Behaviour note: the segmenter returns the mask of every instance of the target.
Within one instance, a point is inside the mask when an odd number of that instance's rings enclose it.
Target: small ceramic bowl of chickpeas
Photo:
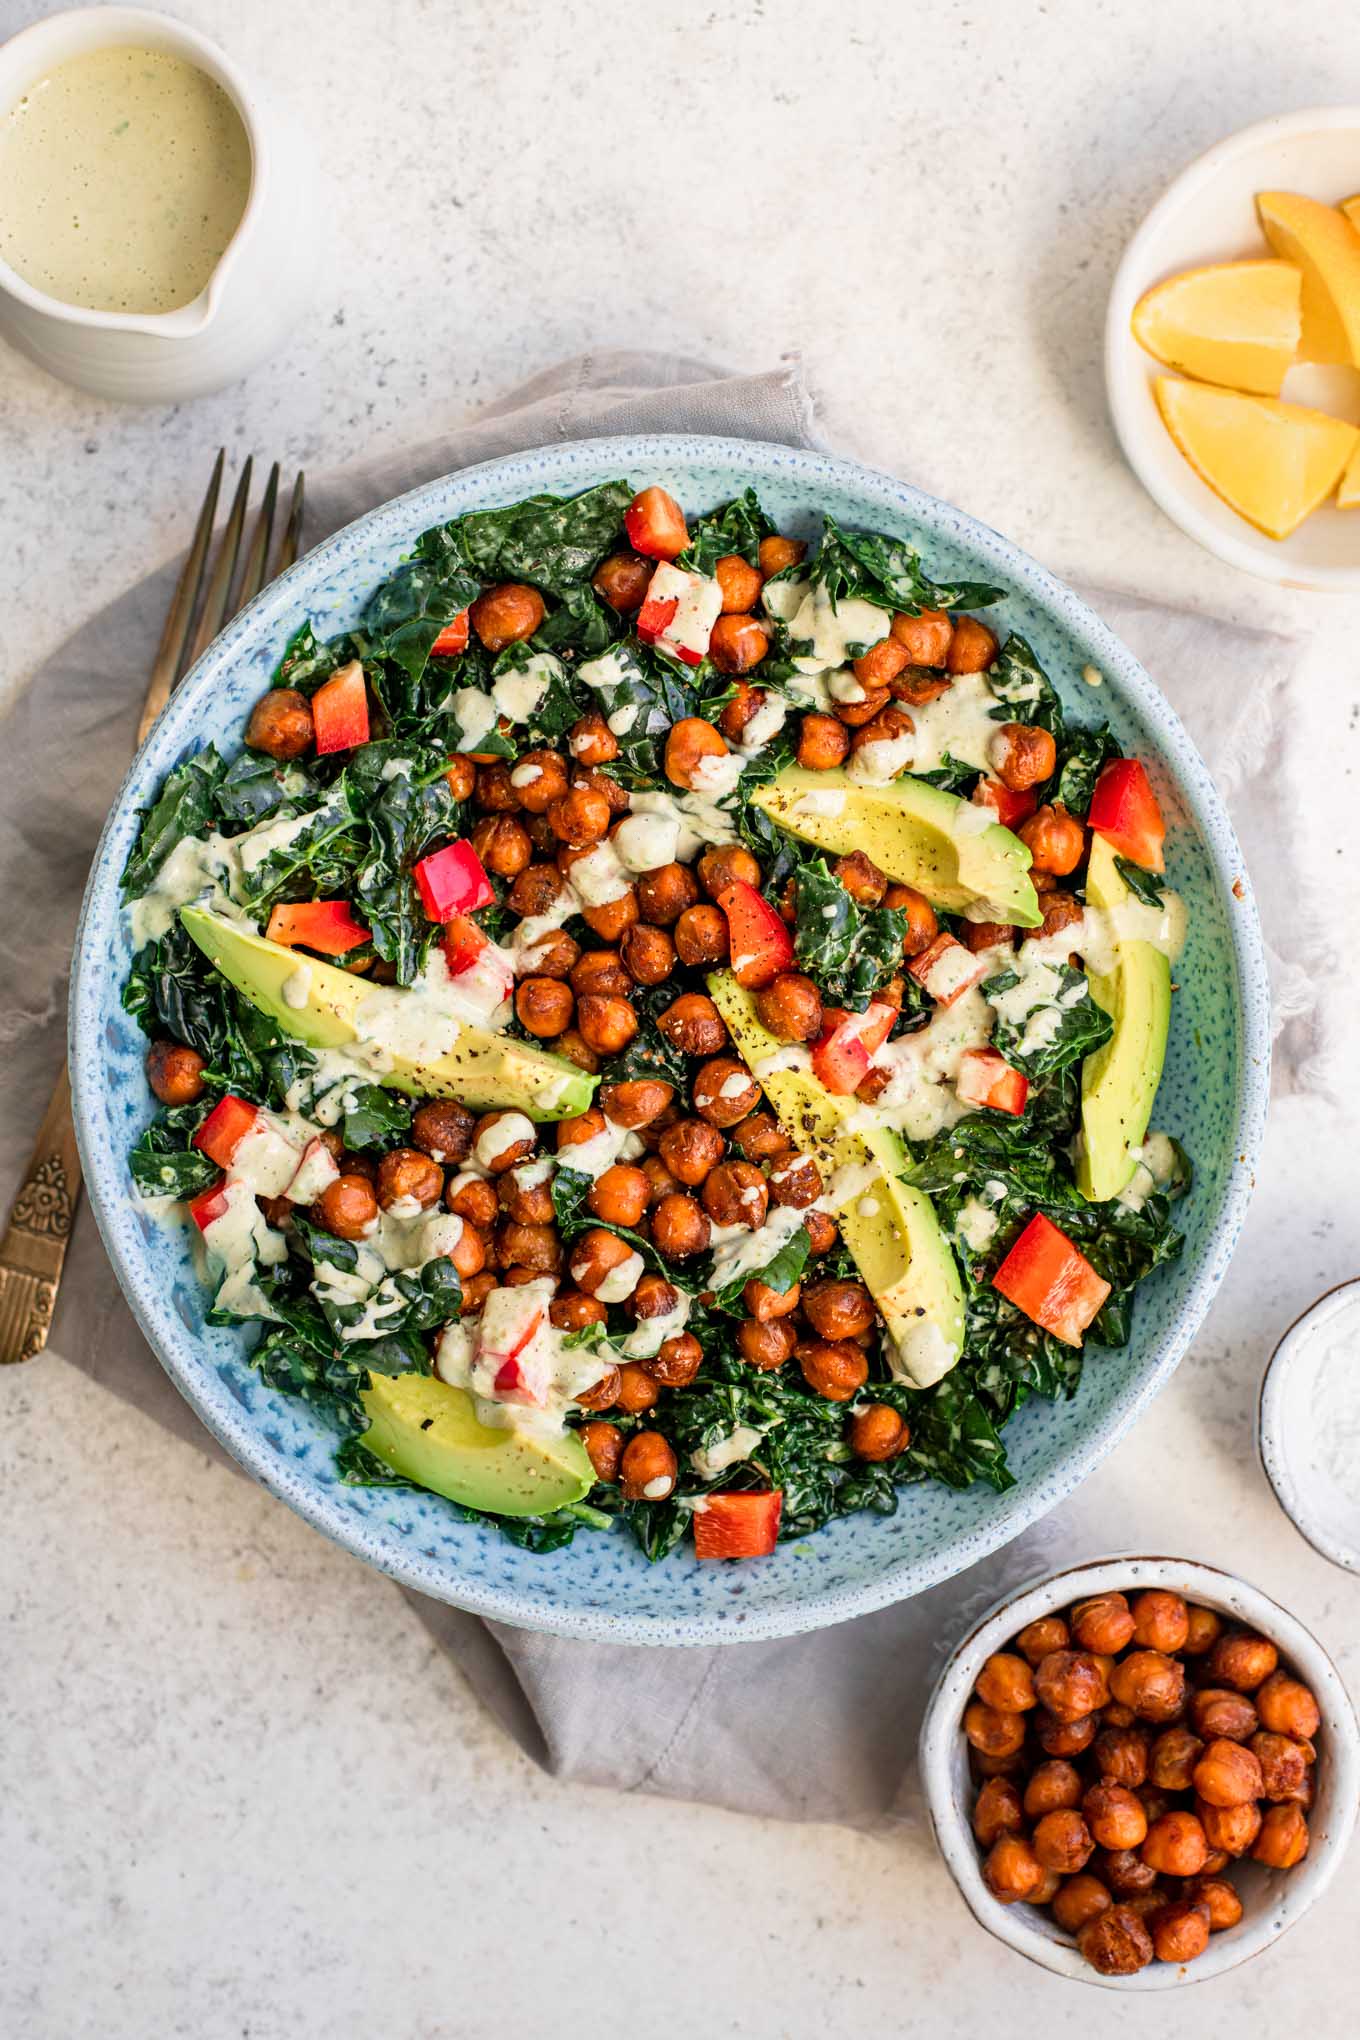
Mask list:
[[[1114,1988],[1156,1990],[1217,1975],[1257,1954],[1305,1913],[1340,1866],[1360,1801],[1360,1729],[1340,1677],[1322,1647],[1294,1617],[1247,1583],[1204,1564],[1132,1555],[1074,1567],[1006,1598],[959,1644],[935,1688],[921,1732],[921,1773],[936,1839],[966,1901],[980,1924],[1021,1954],[1066,1977]]]

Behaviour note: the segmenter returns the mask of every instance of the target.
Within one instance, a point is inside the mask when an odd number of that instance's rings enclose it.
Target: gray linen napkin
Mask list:
[[[972,1611],[1034,1566],[1043,1526],[1002,1555],[916,1600],[816,1635],[781,1642],[685,1651],[575,1643],[510,1629],[408,1593],[409,1604],[526,1751],[556,1775],[791,1818],[865,1821],[897,1799],[936,1656]],[[8,1201],[63,1052],[65,985],[72,934],[91,851],[129,754],[144,683],[177,568],[167,565],[81,628],[44,667],[8,717],[0,744],[0,985],[0,1194]],[[1202,747],[1232,807],[1257,883],[1269,871],[1274,889],[1263,905],[1276,946],[1282,1082],[1296,1085],[1312,1047],[1318,938],[1295,912],[1300,890],[1281,853],[1280,815],[1291,795],[1282,696],[1301,653],[1294,642],[1106,593],[1091,599],[1165,687]],[[812,444],[813,409],[796,363],[755,377],[720,377],[702,363],[620,351],[581,357],[538,377],[451,433],[309,484],[311,540],[424,479],[506,452],[567,438],[652,430],[725,433],[792,444]],[[154,1361],[123,1302],[88,1214],[76,1226],[53,1334],[52,1348],[204,1453],[220,1451]]]

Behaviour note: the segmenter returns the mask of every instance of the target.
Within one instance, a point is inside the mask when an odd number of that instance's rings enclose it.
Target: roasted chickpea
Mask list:
[[[459,1237],[450,1254],[450,1258],[460,1277],[465,1281],[480,1274],[490,1258],[487,1237],[481,1230],[465,1222]]]
[[[1102,1850],[1093,1867],[1102,1880],[1118,1898],[1125,1899],[1153,1889],[1157,1884],[1157,1873],[1136,1850]]]
[[[808,1386],[828,1400],[839,1402],[850,1400],[867,1381],[868,1367],[862,1348],[850,1341],[828,1341],[813,1339],[799,1342],[795,1350],[800,1367]]]
[[[577,997],[593,996],[628,999],[633,992],[633,982],[624,968],[616,951],[605,948],[582,952],[569,973],[570,984]]]
[[[1206,1687],[1190,1695],[1188,1709],[1191,1722],[1197,1734],[1206,1741],[1222,1738],[1245,1743],[1256,1732],[1259,1722],[1256,1706],[1244,1695],[1224,1688]]]
[[[832,867],[832,874],[840,881],[847,893],[860,905],[875,907],[882,903],[888,888],[887,876],[860,850],[836,859]]]
[[[1147,1779],[1149,1764],[1148,1736],[1139,1728],[1103,1726],[1092,1745],[1092,1757],[1102,1780],[1123,1785],[1131,1789],[1142,1786]]]
[[[1045,1814],[1037,1821],[1031,1840],[1032,1851],[1045,1869],[1069,1876],[1083,1869],[1093,1853],[1095,1843],[1082,1814],[1075,1809],[1059,1808]]]
[[[779,974],[756,993],[757,1013],[762,1025],[780,1041],[802,1042],[816,1039],[822,1028],[822,1003],[819,991],[812,979],[798,972],[788,971]]]
[[[1251,1850],[1252,1859],[1272,1869],[1288,1869],[1294,1867],[1307,1854],[1310,1838],[1306,1819],[1298,1804],[1274,1804],[1266,1811],[1259,1833]]]
[[[714,575],[722,594],[722,614],[741,614],[751,610],[759,598],[762,584],[762,575],[759,569],[737,554],[719,556],[714,568]]]
[[[525,1224],[510,1220],[498,1227],[497,1244],[502,1267],[508,1270],[517,1267],[532,1272],[521,1279],[556,1273],[561,1266],[562,1248],[554,1224]]]
[[[783,536],[770,536],[759,541],[758,555],[761,574],[767,579],[801,562],[807,551],[806,543]]]
[[[859,684],[859,699],[838,699],[833,712],[838,720],[854,731],[871,722],[888,705],[890,698],[887,686],[867,687]]]
[[[471,840],[473,848],[488,872],[498,877],[512,879],[528,868],[532,858],[532,846],[526,830],[518,820],[507,814],[486,816],[473,830]]]
[[[1187,1635],[1181,1651],[1187,1655],[1201,1655],[1208,1652],[1221,1634],[1223,1627],[1222,1619],[1214,1610],[1190,1603],[1187,1607]]]
[[[655,1406],[660,1398],[660,1385],[648,1369],[638,1362],[626,1362],[619,1369],[619,1382],[615,1405],[626,1414],[638,1415]]]
[[[505,583],[486,590],[470,606],[470,622],[478,638],[488,651],[496,654],[508,645],[531,637],[544,620],[545,604],[537,590],[523,584]]]
[[[1001,724],[988,746],[989,761],[997,776],[1008,789],[1015,792],[1026,792],[1051,777],[1056,767],[1056,747],[1054,738],[1046,729],[1017,722],[1008,722]]]
[[[1211,1932],[1222,1931],[1238,1924],[1243,1916],[1242,1903],[1233,1885],[1225,1879],[1212,1875],[1203,1875],[1185,1887],[1185,1896],[1205,1905],[1208,1911]]]
[[[1025,1712],[1037,1705],[1032,1670],[1024,1659],[1007,1652],[994,1652],[987,1658],[975,1682],[975,1689],[979,1698],[997,1710],[1015,1713]]]
[[[1063,1759],[1050,1759],[1035,1766],[1024,1788],[1023,1805],[1026,1816],[1034,1821],[1055,1810],[1079,1808],[1084,1788],[1080,1776],[1074,1765]]]
[[[850,744],[849,734],[844,724],[830,714],[808,713],[802,717],[797,753],[799,765],[808,770],[828,770],[838,768],[848,755]]]
[[[619,1163],[606,1169],[592,1184],[587,1196],[587,1203],[591,1213],[609,1225],[635,1228],[640,1222],[647,1207],[648,1193],[648,1180],[641,1169],[627,1164]]]
[[[619,1054],[638,1033],[638,1022],[633,1007],[626,999],[588,994],[578,1000],[577,1025],[588,1046],[602,1057]]]
[[[978,1792],[971,1818],[974,1836],[982,1848],[989,1849],[1001,1834],[1022,1834],[1024,1825],[1019,1794],[1010,1780],[998,1776],[986,1780]]]
[[[1153,1944],[1147,1928],[1136,1912],[1126,1905],[1117,1904],[1087,1920],[1076,1933],[1077,1946],[1084,1959],[1100,1974],[1109,1975],[1133,1974],[1145,1967],[1153,1958]]]
[[[568,793],[567,762],[556,752],[545,748],[527,751],[515,764],[510,773],[510,783],[517,792],[522,809],[534,815],[545,816],[553,804]]]
[[[1094,1655],[1083,1651],[1057,1650],[1044,1657],[1035,1668],[1035,1683],[1039,1698],[1048,1712],[1059,1720],[1073,1722],[1102,1708],[1110,1696],[1106,1671]]]
[[[523,917],[531,917],[546,913],[556,904],[564,889],[565,882],[561,873],[552,864],[531,864],[516,877],[507,895],[507,903],[513,912]]]
[[[155,1097],[166,1106],[178,1107],[194,1103],[201,1097],[205,1088],[202,1074],[206,1061],[196,1050],[184,1044],[167,1040],[154,1041],[146,1055],[146,1071],[148,1083]]]
[[[1183,1597],[1169,1590],[1149,1589],[1136,1595],[1131,1605],[1134,1621],[1133,1642],[1139,1647],[1159,1651],[1167,1655],[1177,1654],[1184,1648],[1188,1632],[1188,1609]],[[1056,895],[1052,898],[1066,899],[1067,895]]]
[[[675,1286],[661,1276],[649,1273],[642,1276],[626,1305],[628,1312],[636,1321],[641,1322],[667,1315],[676,1308],[679,1301],[679,1293]]]
[[[1282,1670],[1272,1670],[1256,1690],[1255,1703],[1262,1725],[1274,1734],[1308,1741],[1317,1734],[1321,1719],[1319,1708],[1311,1689]]]
[[[601,600],[622,614],[631,614],[642,606],[654,568],[654,562],[631,553],[611,554],[599,564],[592,578],[592,587]]]
[[[754,1164],[740,1160],[719,1162],[705,1179],[701,1194],[704,1209],[714,1223],[723,1226],[744,1225],[754,1231],[764,1224],[768,1207],[768,1188],[760,1171]]]
[[[1179,1808],[1162,1812],[1150,1825],[1140,1850],[1143,1860],[1159,1874],[1183,1877],[1196,1875],[1201,1871],[1208,1853],[1208,1843],[1202,1821],[1193,1813]]]
[[[568,734],[568,749],[573,759],[590,768],[608,764],[619,756],[620,746],[600,710],[591,710],[574,724]]]
[[[674,862],[638,875],[636,886],[640,917],[650,925],[669,927],[699,900],[699,884],[694,874],[685,865]]]
[[[890,701],[871,718],[855,729],[851,741],[852,756],[857,756],[868,748],[892,745],[914,733],[916,723],[906,709]],[[907,768],[906,764],[893,764],[893,754],[889,753],[885,761],[894,774]]]
[[[855,1280],[827,1278],[804,1288],[801,1302],[806,1316],[819,1337],[835,1341],[860,1338],[871,1330],[878,1316],[873,1299],[865,1285]]]
[[[593,1228],[580,1237],[572,1246],[569,1272],[576,1285],[590,1295],[595,1295],[615,1272],[631,1259],[633,1251],[617,1234],[602,1228]]]
[[[906,931],[903,948],[905,957],[910,958],[923,952],[936,937],[939,931],[937,918],[930,904],[921,893],[905,885],[891,884],[887,889],[882,904],[886,907],[903,913],[906,920]]]
[[[1113,1902],[1107,1889],[1095,1875],[1083,1872],[1065,1880],[1052,1902],[1052,1911],[1057,1924],[1067,1933],[1076,1935],[1085,1924],[1110,1908]]]
[[[763,1110],[754,1112],[730,1131],[730,1137],[748,1160],[767,1161],[790,1152],[791,1144],[772,1114]]]
[[[295,759],[308,750],[315,739],[311,703],[298,691],[287,688],[273,688],[254,704],[246,727],[245,742],[251,748],[282,761]]]
[[[999,644],[995,634],[986,626],[971,616],[959,616],[954,619],[954,632],[945,658],[946,670],[955,676],[987,670],[997,660]]]
[[[1097,1732],[1099,1717],[1094,1713],[1069,1721],[1060,1720],[1041,1706],[1032,1716],[1035,1740],[1048,1757],[1069,1757],[1079,1754],[1090,1746]]]
[[[641,1431],[634,1434],[623,1451],[620,1468],[622,1489],[626,1499],[656,1501],[665,1499],[674,1489],[677,1476],[677,1464],[674,1453],[666,1439],[657,1431]]]
[[[1062,1617],[1054,1615],[1037,1618],[1023,1628],[1016,1639],[1016,1647],[1032,1666],[1037,1666],[1040,1660],[1051,1653],[1066,1649],[1070,1641],[1070,1631]]]
[[[562,1033],[571,1021],[574,1009],[573,995],[567,984],[550,977],[528,977],[520,982],[515,995],[515,1010],[520,1023],[531,1036],[543,1039],[551,1039]]]
[[[894,700],[913,708],[923,706],[949,692],[954,683],[948,675],[923,667],[908,664],[889,684],[890,694]]]
[[[521,805],[519,791],[511,782],[509,765],[502,760],[494,759],[478,766],[474,794],[475,805],[487,815],[511,815],[518,812]]]
[[[678,1182],[659,1154],[647,1156],[640,1165],[649,1184],[649,1205],[659,1202],[662,1197],[680,1188]]]
[[[500,1202],[495,1187],[480,1177],[470,1177],[451,1180],[445,1197],[449,1208],[468,1223],[486,1228],[494,1223]]]
[[[748,1312],[760,1322],[768,1322],[787,1317],[799,1308],[801,1297],[801,1285],[796,1281],[785,1291],[777,1291],[758,1278],[753,1278],[746,1283],[743,1292],[743,1303]]]
[[[787,1157],[780,1158],[770,1172],[768,1179],[772,1200],[777,1206],[807,1210],[822,1193],[823,1185],[819,1167],[812,1157],[791,1152]]]
[[[471,799],[476,781],[476,764],[467,754],[457,753],[448,758],[444,774],[445,781],[453,798],[460,803]]]
[[[1135,1650],[1115,1665],[1110,1675],[1110,1689],[1114,1698],[1132,1709],[1139,1719],[1157,1723],[1170,1722],[1180,1714],[1184,1706],[1185,1676],[1181,1662],[1156,1651]]]
[[[1261,1636],[1245,1632],[1235,1632],[1220,1637],[1210,1651],[1206,1667],[1206,1676],[1215,1683],[1244,1692],[1253,1692],[1278,1666],[1278,1652],[1274,1644]]]
[[[658,1018],[657,1024],[665,1039],[680,1052],[693,1057],[715,1055],[726,1046],[728,1038],[726,1026],[714,1002],[704,994],[681,994]]]
[[[853,661],[853,671],[856,678],[864,688],[887,688],[910,663],[910,655],[897,639],[889,636],[874,644],[860,657]]]
[[[547,811],[548,820],[557,839],[570,849],[582,849],[596,844],[606,836],[611,817],[610,805],[605,795],[589,787],[577,785],[553,801]]]
[[[557,1122],[554,1130],[556,1150],[560,1153],[574,1146],[582,1146],[594,1140],[606,1131],[605,1115],[597,1106],[593,1106],[580,1114]]]
[[[1172,1726],[1155,1739],[1151,1747],[1149,1769],[1152,1781],[1161,1791],[1176,1792],[1190,1790],[1194,1767],[1205,1747],[1202,1741],[1184,1726]]]
[[[1264,1788],[1260,1764],[1251,1749],[1238,1742],[1220,1738],[1209,1742],[1194,1767],[1192,1783],[1199,1797],[1215,1806],[1229,1807],[1253,1801],[1263,1796]]]
[[[701,1184],[723,1156],[725,1145],[720,1133],[705,1121],[695,1119],[680,1121],[666,1129],[661,1138],[659,1153],[666,1166],[678,1182],[691,1186]]]
[[[1239,1857],[1251,1848],[1259,1833],[1262,1823],[1262,1810],[1256,1803],[1249,1802],[1230,1807],[1216,1807],[1205,1801],[1196,1801],[1195,1813],[1204,1831],[1207,1847],[1223,1851],[1230,1857]]]
[[[729,1127],[746,1118],[759,1102],[761,1094],[744,1063],[734,1058],[720,1057],[705,1063],[694,1075],[691,1094],[695,1112],[718,1129]]]
[[[1197,1959],[1208,1945],[1211,1924],[1209,1907],[1205,1902],[1182,1898],[1161,1908],[1149,1922],[1156,1958],[1163,1962],[1181,1964]]]
[[[643,986],[653,986],[664,982],[673,973],[676,957],[675,945],[664,929],[639,922],[627,930],[620,945],[620,956],[630,979]]]
[[[1206,1858],[1202,1878],[1218,1878],[1226,1868],[1230,1860],[1226,1850],[1211,1847]]]
[[[997,1837],[982,1866],[982,1875],[994,1897],[1002,1904],[1032,1901],[1044,1882],[1045,1873],[1028,1842],[1021,1836],[1007,1832]]]
[[[672,1193],[659,1201],[651,1211],[651,1236],[658,1250],[669,1259],[691,1258],[707,1250],[711,1235],[710,1220],[696,1199],[682,1193]]]
[[[604,1324],[607,1320],[607,1307],[595,1298],[580,1291],[563,1291],[553,1298],[549,1307],[549,1314],[552,1324],[563,1330],[582,1329],[593,1324]],[[592,1402],[588,1407],[607,1407],[608,1403]],[[583,1400],[578,1394],[577,1401]],[[612,1393],[609,1402],[614,1400]]]
[[[707,848],[698,859],[697,874],[704,891],[715,900],[733,883],[743,883],[759,889],[761,882],[760,866],[752,853],[740,845],[718,845]]]
[[[904,1419],[887,1404],[869,1403],[858,1409],[850,1419],[849,1442],[856,1456],[870,1463],[882,1463],[898,1456],[910,1444],[910,1431]]]
[[[1259,1732],[1251,1738],[1250,1751],[1260,1768],[1262,1796],[1273,1801],[1294,1800],[1306,1783],[1311,1759],[1311,1746],[1275,1732]]]
[[[498,1286],[495,1272],[486,1270],[462,1282],[461,1318],[466,1320],[480,1313],[484,1306],[487,1296]]]
[[[686,1387],[694,1380],[702,1364],[703,1352],[699,1340],[690,1333],[681,1333],[663,1341],[656,1355],[643,1363],[657,1381],[669,1387]]]
[[[610,1123],[632,1130],[648,1125],[658,1117],[674,1099],[674,1087],[662,1079],[633,1079],[602,1086],[599,1093],[600,1106]]]
[[[947,612],[924,610],[914,615],[902,613],[894,616],[891,627],[892,638],[904,647],[910,663],[917,666],[941,668],[945,666],[954,633],[954,623]]]
[[[736,1335],[737,1348],[744,1361],[762,1371],[772,1371],[783,1365],[792,1355],[797,1341],[797,1332],[786,1319],[767,1321],[749,1318],[742,1321]]]
[[[752,670],[767,656],[770,641],[768,631],[756,617],[749,615],[721,614],[713,625],[709,646],[709,657],[718,671],[729,676],[738,675]],[[668,761],[667,776],[673,778]],[[669,760],[669,740],[666,754]]]
[[[1034,870],[1060,877],[1071,873],[1080,862],[1085,850],[1085,832],[1082,824],[1060,805],[1045,804],[1019,826],[1018,834],[1030,851]]]
[[[675,949],[681,963],[691,967],[722,963],[729,956],[730,942],[727,920],[718,907],[706,904],[687,908],[679,915],[674,928]]]
[[[353,1173],[343,1173],[322,1191],[316,1205],[319,1223],[324,1230],[341,1239],[355,1241],[367,1237],[377,1226],[379,1208],[373,1187],[363,1176]]]
[[[597,1481],[611,1485],[617,1481],[624,1445],[623,1435],[616,1425],[600,1420],[592,1420],[580,1426],[578,1435],[590,1459]]]
[[[1138,1848],[1148,1831],[1146,1811],[1138,1797],[1126,1787],[1111,1783],[1099,1783],[1089,1788],[1083,1797],[1082,1810],[1094,1839],[1105,1849],[1114,1851]]]
[[[664,758],[665,776],[672,784],[688,790],[701,783],[703,761],[728,757],[728,744],[714,726],[698,717],[685,717],[673,725],[666,739]]]
[[[1113,1655],[1123,1649],[1133,1634],[1133,1621],[1123,1592],[1108,1592],[1077,1603],[1071,1612],[1070,1623],[1073,1640],[1084,1650],[1105,1655]]]
[[[526,1135],[520,1135],[517,1128],[524,1123],[522,1115],[508,1111],[496,1111],[482,1115],[476,1122],[473,1147],[478,1160],[491,1176],[496,1176],[530,1157],[536,1145],[537,1136],[532,1127]]]
[[[377,1199],[380,1206],[389,1211],[412,1203],[422,1210],[431,1208],[440,1201],[444,1188],[443,1172],[430,1156],[413,1148],[398,1148],[383,1156],[377,1168]]]
[[[1113,1701],[1100,1711],[1100,1722],[1103,1727],[1118,1728],[1122,1729],[1134,1726],[1136,1719],[1131,1710],[1119,1703]]]

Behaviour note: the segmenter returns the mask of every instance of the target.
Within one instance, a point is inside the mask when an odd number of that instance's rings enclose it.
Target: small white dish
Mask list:
[[[1353,1379],[1360,1383],[1360,1277],[1328,1291],[1285,1332],[1264,1374],[1258,1406],[1257,1438],[1263,1468],[1281,1506],[1303,1537],[1323,1556],[1344,1569],[1360,1574],[1360,1439],[1353,1441],[1349,1493],[1336,1469],[1335,1450],[1344,1451],[1344,1421],[1335,1399],[1348,1356]],[[1360,1426],[1360,1388],[1349,1409],[1351,1424]],[[1331,1464],[1326,1447],[1334,1447]]]
[[[1229,565],[1282,586],[1336,593],[1360,591],[1360,510],[1342,511],[1324,505],[1283,542],[1267,538],[1220,500],[1199,477],[1172,441],[1156,405],[1152,387],[1159,376],[1174,373],[1143,350],[1130,331],[1133,308],[1146,289],[1187,268],[1269,254],[1255,211],[1255,194],[1284,188],[1331,204],[1360,191],[1360,107],[1320,107],[1274,116],[1225,139],[1182,171],[1145,218],[1119,263],[1109,301],[1104,338],[1108,407],[1126,459],[1155,501],[1185,533]],[[1360,370],[1302,365],[1289,371],[1282,396],[1360,423]]]
[[[938,1680],[923,1721],[919,1751],[921,1779],[936,1840],[961,1893],[978,1923],[1013,1950],[1058,1975],[1096,1986],[1136,1993],[1155,1992],[1219,1976],[1256,1956],[1302,1917],[1340,1869],[1360,1801],[1360,1725],[1341,1679],[1327,1654],[1307,1629],[1259,1589],[1214,1567],[1172,1557],[1130,1555],[1092,1561],[1040,1580],[995,1604],[956,1649]],[[1283,1873],[1248,1862],[1232,1865],[1232,1878],[1245,1909],[1238,1926],[1212,1935],[1204,1954],[1187,1966],[1154,1962],[1131,1976],[1105,1976],[1091,1968],[1045,1910],[1023,1904],[1002,1906],[981,1878],[982,1859],[968,1818],[975,1792],[961,1722],[978,1673],[989,1654],[1003,1648],[1028,1622],[1103,1590],[1170,1588],[1275,1641],[1286,1664],[1312,1689],[1321,1711],[1316,1799],[1308,1814],[1311,1847],[1301,1864]]]

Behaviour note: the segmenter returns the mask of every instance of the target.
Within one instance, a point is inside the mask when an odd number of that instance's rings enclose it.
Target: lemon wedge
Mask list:
[[[1131,323],[1134,336],[1155,359],[1202,381],[1276,397],[1299,345],[1301,274],[1292,261],[1258,260],[1205,266],[1176,275],[1146,292],[1135,307]]]
[[[1302,274],[1300,358],[1309,362],[1360,365],[1360,233],[1343,211],[1300,195],[1283,192],[1257,193],[1257,207],[1265,234],[1275,254],[1298,265]]]
[[[1273,539],[1285,539],[1334,488],[1360,442],[1357,428],[1327,414],[1274,400],[1162,376],[1155,384],[1156,401],[1175,443],[1206,484],[1236,512]]]
[[[1360,507],[1360,444],[1352,455],[1343,475],[1338,489],[1337,507],[1343,509]]]
[[[1354,228],[1360,231],[1360,193],[1340,202],[1340,209]]]

